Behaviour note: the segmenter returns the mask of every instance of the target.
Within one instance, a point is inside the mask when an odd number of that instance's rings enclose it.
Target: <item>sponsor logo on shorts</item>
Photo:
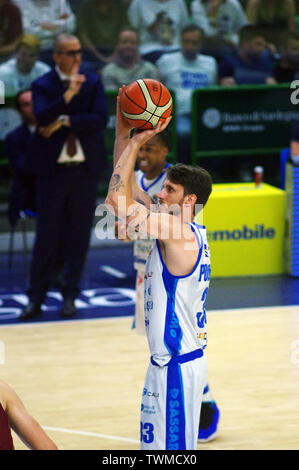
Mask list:
[[[144,388],[143,392],[143,396],[153,397],[155,398],[159,398],[159,393],[155,392],[152,392],[145,388]]]
[[[142,403],[141,406],[141,412],[151,415],[155,415],[156,414],[155,407],[156,406],[149,406]]]

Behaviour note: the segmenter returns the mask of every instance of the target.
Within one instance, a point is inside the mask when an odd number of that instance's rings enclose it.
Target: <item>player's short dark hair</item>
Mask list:
[[[170,147],[170,140],[168,132],[165,130],[155,135],[156,138],[161,144],[169,149]]]
[[[179,184],[183,186],[184,190],[184,196],[192,194],[195,194],[197,198],[196,204],[201,204],[205,206],[212,191],[212,178],[209,172],[203,168],[198,166],[192,166],[180,163],[174,165],[167,168],[167,176],[169,180],[175,184]]]

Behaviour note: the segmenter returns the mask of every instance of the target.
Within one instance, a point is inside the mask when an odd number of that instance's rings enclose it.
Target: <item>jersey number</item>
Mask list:
[[[206,288],[203,293],[201,300],[203,301],[203,308],[202,312],[198,312],[197,315],[197,323],[199,328],[204,328],[204,324],[208,323],[207,322],[206,317],[206,313],[205,306],[207,298],[208,288]]]
[[[148,444],[152,443],[154,440],[154,428],[153,424],[149,423],[142,423],[141,421],[140,426],[140,441],[145,443]]]

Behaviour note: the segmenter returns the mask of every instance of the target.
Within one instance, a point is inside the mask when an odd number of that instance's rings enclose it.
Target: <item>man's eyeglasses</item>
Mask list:
[[[76,50],[62,51],[58,53],[63,54],[64,54],[68,56],[68,57],[72,57],[73,58],[78,55],[81,55],[83,51],[81,50],[83,49],[78,49],[80,50]]]

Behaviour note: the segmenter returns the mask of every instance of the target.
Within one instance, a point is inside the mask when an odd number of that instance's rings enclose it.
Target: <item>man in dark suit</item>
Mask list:
[[[27,319],[40,315],[43,301],[49,287],[59,241],[66,235],[66,250],[65,254],[66,266],[62,293],[64,298],[61,314],[64,318],[72,317],[76,312],[74,302],[79,292],[79,283],[88,248],[95,207],[99,178],[106,165],[106,155],[103,136],[103,130],[107,123],[108,115],[107,104],[102,83],[98,75],[89,73],[82,73],[80,69],[81,59],[81,46],[79,40],[74,36],[62,34],[55,39],[53,58],[56,65],[54,69],[36,80],[32,84],[34,111],[39,129],[34,138],[32,157],[32,165],[37,177],[37,217],[36,234],[30,274],[30,286],[28,290],[29,304],[24,308],[20,318]]]
[[[8,220],[13,228],[20,217],[20,211],[29,211],[33,212],[35,209],[35,176],[32,170],[30,161],[31,153],[31,147],[34,133],[36,129],[36,120],[33,112],[32,97],[32,91],[27,89],[19,92],[16,97],[16,106],[22,118],[23,123],[12,131],[6,136],[5,143],[6,153],[11,165],[14,174],[8,210]]]

